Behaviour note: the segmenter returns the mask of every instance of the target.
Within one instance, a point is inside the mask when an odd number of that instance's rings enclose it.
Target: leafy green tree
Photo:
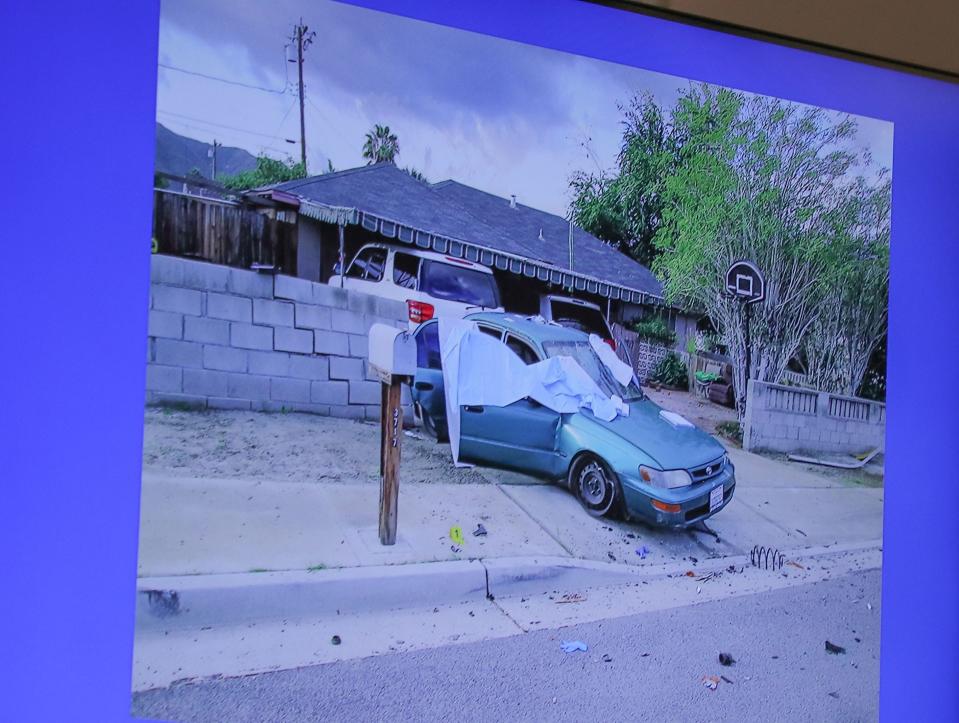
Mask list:
[[[605,206],[609,223],[638,222],[627,238],[639,239],[638,228],[651,232],[652,252],[631,251],[634,257],[653,256],[652,268],[663,281],[668,303],[684,308],[705,310],[733,358],[736,389],[745,388],[745,343],[743,306],[726,295],[722,275],[731,262],[746,258],[756,263],[767,278],[766,299],[753,307],[750,348],[752,378],[778,382],[790,360],[803,350],[810,359],[817,355],[811,341],[819,330],[823,348],[845,346],[840,365],[832,364],[825,387],[837,391],[858,387],[876,341],[885,332],[885,285],[888,274],[888,185],[871,183],[855,175],[864,158],[846,150],[857,128],[849,117],[839,118],[822,110],[702,85],[686,90],[662,122],[663,136],[656,136],[656,114],[648,97],[626,123],[618,176],[591,187],[592,195],[578,196],[588,202],[616,197],[616,203]],[[828,327],[823,324],[833,310],[839,315]]]
[[[389,126],[376,124],[373,129],[366,134],[362,155],[368,161],[368,165],[381,162],[395,163],[400,151],[398,137],[390,131]]]
[[[303,164],[289,159],[285,162],[261,155],[256,158],[256,165],[254,169],[246,171],[230,176],[220,176],[219,181],[227,188],[234,190],[246,190],[302,178],[306,176],[306,171]]]
[[[569,182],[573,192],[572,215],[574,223],[600,238],[609,242],[642,264],[650,266],[657,254],[653,239],[661,223],[663,184],[674,169],[679,149],[679,141],[662,109],[649,94],[633,97],[627,106],[623,107],[623,138],[617,158],[616,174],[599,174],[575,173]]]

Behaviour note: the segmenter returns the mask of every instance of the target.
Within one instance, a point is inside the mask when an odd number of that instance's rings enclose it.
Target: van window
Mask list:
[[[415,336],[417,351],[417,368],[439,369],[442,368],[438,336],[438,323],[431,323],[421,327],[419,331]]]
[[[417,280],[420,259],[409,254],[398,252],[394,254],[393,279],[395,284],[404,288],[415,290],[417,287]]]
[[[495,338],[498,340],[502,340],[502,331],[493,327],[487,326],[479,323],[478,327],[479,331]]]
[[[420,289],[435,298],[451,300],[478,307],[495,308],[499,306],[499,296],[495,280],[492,274],[487,273],[466,267],[429,260],[424,260],[422,264]]]
[[[368,280],[377,282],[382,279],[387,253],[386,249],[375,247],[368,247],[361,250],[354,259],[347,273],[348,277]]]

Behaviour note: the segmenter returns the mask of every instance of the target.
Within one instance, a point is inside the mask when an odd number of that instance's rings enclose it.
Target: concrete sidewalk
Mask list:
[[[701,530],[671,531],[634,523],[590,518],[569,492],[555,485],[541,484],[520,475],[477,468],[489,482],[480,484],[400,483],[398,541],[393,547],[380,546],[377,533],[378,485],[367,483],[305,483],[180,477],[146,471],[143,475],[138,575],[144,577],[316,569],[523,556],[567,557],[632,565],[659,564],[689,557],[712,558],[746,554],[755,544],[789,549],[881,539],[883,489],[854,488],[763,457],[735,450],[730,453],[737,467],[737,492],[731,504],[707,523],[713,535]],[[466,544],[455,547],[449,535],[451,526],[461,526]],[[482,538],[471,535],[479,523],[488,531]],[[644,545],[649,552],[644,558],[635,553]]]

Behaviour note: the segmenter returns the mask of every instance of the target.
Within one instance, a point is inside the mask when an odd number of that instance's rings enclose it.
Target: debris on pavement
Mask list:
[[[717,688],[720,681],[720,677],[715,675],[704,675],[702,679],[705,687],[711,690],[715,691]]]
[[[714,571],[705,574],[697,578],[697,581],[702,582],[706,582],[720,575],[720,573]]]
[[[803,535],[804,537],[808,537],[808,535],[802,530],[798,528],[796,528],[796,531]]]
[[[405,430],[404,433],[407,436],[419,440],[424,440],[423,436],[416,432],[409,430]]]
[[[838,693],[835,691],[831,691],[833,692],[829,692],[828,695],[833,698],[838,699],[839,697]]]
[[[454,544],[450,546],[451,551],[455,553],[459,553],[463,550],[460,547]]]
[[[786,562],[786,564],[795,567],[799,569],[805,570],[806,568],[798,562],[790,560]]]
[[[572,653],[578,651],[586,652],[588,649],[587,643],[580,641],[563,641],[561,644],[561,649],[566,653]]]
[[[578,593],[567,593],[562,596],[562,599],[554,601],[556,604],[567,603],[576,603],[585,601],[588,598]]]
[[[729,684],[733,684],[733,681],[724,675],[721,675],[720,678],[724,681]]]
[[[834,644],[827,640],[825,642],[825,648],[827,652],[834,654],[844,654],[846,651],[844,647]]]
[[[607,554],[610,559],[611,560],[615,562],[617,559],[615,555],[611,552],[607,552]]]
[[[339,635],[333,635],[331,638],[331,644],[336,646],[341,644],[341,639]]]
[[[604,654],[602,657],[603,662],[608,663],[612,662],[612,657],[608,654]]]
[[[719,653],[719,661],[721,665],[728,667],[735,663],[735,660],[731,654],[723,652]]]
[[[641,559],[645,559],[650,551],[644,544],[641,548],[637,548],[636,553]]]
[[[690,570],[685,573],[685,576],[690,577],[692,577],[691,578],[696,576],[695,572],[691,570]]]
[[[476,530],[473,531],[472,535],[478,537],[482,536],[486,536],[488,533],[486,529],[482,523],[478,523]]]
[[[461,546],[465,545],[465,541],[463,537],[462,529],[459,525],[451,526],[449,536],[451,541],[457,545]]]

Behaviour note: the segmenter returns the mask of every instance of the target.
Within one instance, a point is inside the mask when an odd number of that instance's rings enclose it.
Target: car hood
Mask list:
[[[599,425],[609,430],[643,451],[664,469],[690,469],[704,465],[718,458],[725,452],[725,448],[711,436],[697,427],[675,426],[660,416],[661,408],[649,399],[630,403],[628,416],[617,416],[611,421],[600,420],[591,414],[586,415]]]

